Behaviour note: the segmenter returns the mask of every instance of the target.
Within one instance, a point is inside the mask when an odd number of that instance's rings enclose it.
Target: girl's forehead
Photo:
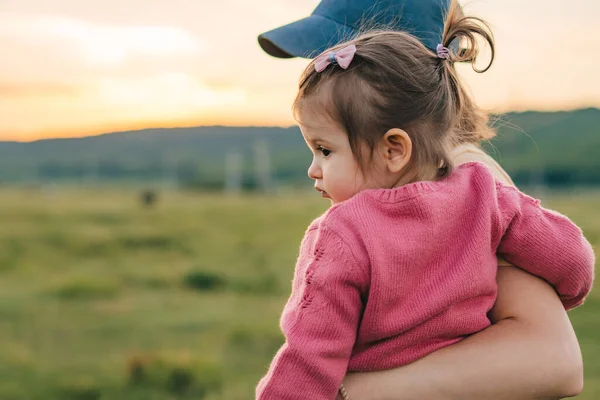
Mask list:
[[[297,109],[296,118],[299,124],[305,128],[312,130],[340,130],[341,128],[338,122],[331,117],[325,108],[321,106],[316,101],[303,103],[303,105]]]
[[[311,109],[304,108],[298,111],[298,120],[299,124],[308,129],[313,130],[321,129],[326,128],[332,124],[331,118],[326,118],[323,112],[317,112]]]
[[[333,145],[344,145],[348,141],[347,136],[340,128],[335,125],[305,125],[301,124],[302,133],[306,141],[317,144],[322,143]]]
[[[300,124],[304,137],[310,140],[326,140],[331,141],[348,139],[344,129],[340,123],[331,115],[330,111],[323,101],[324,99],[317,96],[309,96],[296,104],[295,115],[297,122]]]

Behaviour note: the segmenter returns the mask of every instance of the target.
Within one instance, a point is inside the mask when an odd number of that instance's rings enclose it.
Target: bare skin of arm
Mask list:
[[[499,267],[497,280],[499,289],[497,301],[490,315],[493,325],[486,329],[471,336],[456,344],[437,351],[420,360],[397,369],[366,373],[349,373],[343,381],[351,400],[529,400],[548,400],[574,396],[580,393],[583,387],[583,366],[580,348],[571,324],[563,307],[553,288],[544,281],[515,267]]]

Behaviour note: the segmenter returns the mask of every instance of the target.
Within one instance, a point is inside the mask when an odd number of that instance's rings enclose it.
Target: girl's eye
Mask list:
[[[319,146],[318,149],[325,157],[329,156],[331,153],[331,151],[321,146]]]

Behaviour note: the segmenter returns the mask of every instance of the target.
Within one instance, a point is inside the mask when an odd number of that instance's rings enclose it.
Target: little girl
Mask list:
[[[594,253],[579,228],[563,215],[542,208],[539,202],[495,180],[489,170],[480,163],[468,163],[455,168],[448,153],[452,143],[461,139],[456,134],[481,124],[469,98],[456,75],[454,61],[474,61],[477,54],[475,35],[482,35],[494,50],[492,35],[473,18],[458,17],[454,3],[447,18],[442,41],[434,54],[410,34],[397,32],[372,32],[330,49],[314,60],[304,72],[294,107],[305,141],[314,155],[308,174],[323,197],[330,199],[333,206],[309,226],[300,248],[291,293],[280,322],[286,339],[257,388],[256,399],[335,399],[339,391],[344,400],[349,398],[341,383],[347,371],[374,371],[402,366],[491,325],[486,315],[496,300],[497,255],[553,284],[567,309],[581,304],[593,281]],[[468,45],[459,54],[448,48],[457,39]]]

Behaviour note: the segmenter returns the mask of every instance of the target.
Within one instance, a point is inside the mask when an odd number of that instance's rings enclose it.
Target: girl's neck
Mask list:
[[[408,184],[423,181],[435,181],[439,180],[438,174],[438,170],[431,168],[420,170],[416,168],[411,168],[400,176],[397,181],[392,187],[399,187]]]

